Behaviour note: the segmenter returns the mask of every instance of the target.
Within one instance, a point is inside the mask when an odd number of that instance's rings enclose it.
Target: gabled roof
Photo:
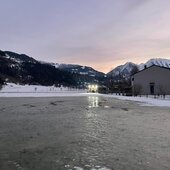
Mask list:
[[[144,71],[153,67],[157,67],[165,69],[168,69],[170,72],[170,68],[165,67],[156,65],[152,65],[152,66],[142,69],[144,70],[139,71],[136,73],[131,76],[133,76]]]

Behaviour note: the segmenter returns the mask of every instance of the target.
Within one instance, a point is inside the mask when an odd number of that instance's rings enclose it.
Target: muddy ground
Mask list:
[[[137,103],[130,101],[123,101],[116,99],[99,96],[72,97],[40,98],[0,98],[0,170],[57,170],[82,169],[86,170],[95,169],[130,170],[170,170],[170,108],[152,107],[142,107]]]

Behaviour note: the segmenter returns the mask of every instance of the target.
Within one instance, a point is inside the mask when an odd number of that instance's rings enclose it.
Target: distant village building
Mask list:
[[[147,68],[145,66],[145,69],[140,71],[133,75],[131,79],[132,81],[132,89],[133,95],[165,95],[170,94],[170,69],[165,67],[162,67],[154,65]]]

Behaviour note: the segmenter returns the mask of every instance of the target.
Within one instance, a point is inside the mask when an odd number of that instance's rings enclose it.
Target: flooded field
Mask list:
[[[94,95],[88,95],[90,96],[78,97],[37,98],[0,98],[0,170],[89,170],[170,170],[170,108],[152,107],[143,107],[134,102],[126,101]]]

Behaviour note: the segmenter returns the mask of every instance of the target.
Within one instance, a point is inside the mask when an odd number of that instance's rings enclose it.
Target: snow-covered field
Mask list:
[[[49,86],[31,85],[19,85],[12,83],[8,83],[7,85],[3,86],[3,87],[0,92],[0,97],[47,97],[64,96],[79,96],[80,94],[82,95],[87,92],[86,91],[86,90],[72,88],[66,87],[61,87]]]
[[[76,89],[65,87],[60,87],[62,88],[52,86],[48,86],[30,85],[18,85],[11,83],[9,83],[1,89],[0,93],[0,97],[48,97],[67,96],[78,96],[97,95],[107,97],[111,97],[116,98],[122,100],[126,100],[139,102],[140,105],[145,106],[155,106],[166,107],[170,107],[170,96],[166,96],[166,98],[164,99],[160,97],[159,98],[155,98],[152,96],[147,96],[149,97],[144,96],[140,97],[134,97],[130,96],[130,97],[125,96],[121,96],[114,94],[107,95],[99,94],[94,94],[87,93],[87,91],[86,90]]]

